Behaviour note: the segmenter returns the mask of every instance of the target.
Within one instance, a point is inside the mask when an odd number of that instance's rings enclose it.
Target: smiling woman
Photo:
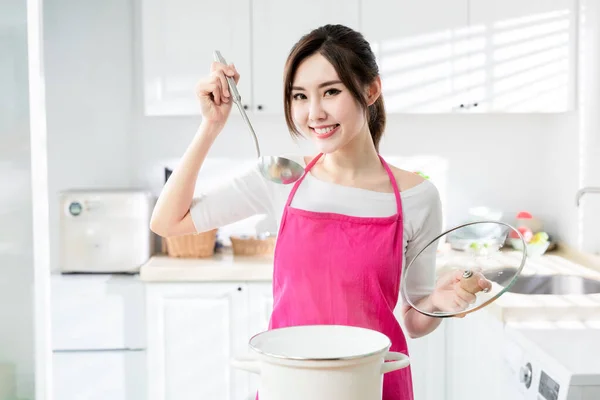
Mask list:
[[[312,133],[317,139],[317,149],[325,153],[330,153],[343,146],[353,139],[353,135],[364,130],[366,122],[376,150],[383,134],[386,118],[378,67],[374,56],[368,43],[361,35],[350,33],[348,27],[328,25],[317,29],[301,38],[291,51],[286,64],[284,76],[284,102],[286,123],[293,134],[303,136],[302,131]],[[326,143],[320,141],[334,136],[336,134],[336,139]],[[339,129],[340,125],[346,128],[346,133]]]
[[[232,77],[236,82],[241,78],[234,66],[214,62],[211,75],[197,83],[197,94],[203,117],[202,123],[176,170],[172,173],[157,202],[151,225],[153,231],[162,236],[171,236],[208,231],[259,214],[268,214],[278,222],[278,231],[274,257],[273,290],[274,305],[268,329],[308,325],[342,325],[366,328],[383,333],[391,340],[391,351],[408,355],[406,336],[421,337],[435,330],[442,320],[419,313],[399,297],[401,279],[407,279],[408,284],[431,289],[432,297],[439,291],[458,299],[464,294],[452,285],[435,287],[435,246],[419,254],[421,249],[441,232],[442,222],[440,197],[435,185],[417,174],[391,166],[379,155],[378,146],[384,131],[386,118],[378,67],[369,44],[360,33],[341,25],[326,25],[309,32],[291,49],[284,73],[285,81],[284,94],[285,118],[291,134],[312,140],[318,150],[316,155],[289,156],[305,168],[304,175],[292,185],[282,185],[266,180],[256,165],[230,180],[211,188],[202,188],[201,195],[193,199],[197,175],[212,144],[227,120],[232,104],[226,77]],[[407,367],[384,375],[382,400],[413,400],[411,368]],[[403,266],[418,253],[420,257],[413,262],[411,277],[404,277]],[[401,302],[406,334],[393,312]]]

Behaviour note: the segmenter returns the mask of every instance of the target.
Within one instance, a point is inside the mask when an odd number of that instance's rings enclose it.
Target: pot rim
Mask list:
[[[252,336],[249,341],[249,347],[258,354],[278,359],[302,361],[338,361],[353,360],[367,358],[383,353],[387,353],[391,347],[391,342],[388,337],[380,332],[371,329],[354,326],[336,325],[326,325],[331,327],[340,326],[361,329],[372,331],[384,336],[387,343],[383,348],[367,353],[359,354],[350,356],[334,357],[324,357],[320,358],[293,356],[286,356],[267,352],[258,348],[252,344],[253,339],[270,331],[269,330],[258,333]],[[279,330],[291,329],[301,327],[299,326],[291,326],[287,327],[277,328]],[[319,326],[324,326],[314,324],[312,325],[301,325],[302,327]]]

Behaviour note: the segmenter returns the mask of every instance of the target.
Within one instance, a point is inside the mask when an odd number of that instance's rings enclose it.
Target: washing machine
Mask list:
[[[515,324],[506,326],[506,338],[504,356],[509,371],[507,389],[511,400],[600,400],[600,326],[591,327],[583,323],[577,324],[570,328],[565,328],[549,323],[538,327]]]

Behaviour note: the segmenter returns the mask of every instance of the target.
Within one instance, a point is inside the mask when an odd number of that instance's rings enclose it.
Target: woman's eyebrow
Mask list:
[[[327,81],[320,84],[317,86],[320,88],[327,86],[331,86],[330,85],[342,83],[340,80],[333,80],[331,81]],[[303,87],[295,86],[294,87],[293,85],[292,90],[305,90]]]

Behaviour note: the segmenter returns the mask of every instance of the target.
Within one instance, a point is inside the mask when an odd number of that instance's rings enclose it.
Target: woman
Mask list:
[[[378,155],[378,146],[384,130],[386,118],[377,63],[370,47],[361,34],[345,26],[327,25],[310,32],[293,47],[285,67],[284,92],[285,119],[291,132],[311,139],[318,150],[316,156],[295,158],[307,168],[302,178],[292,185],[281,185],[265,180],[256,166],[224,185],[207,191],[199,198],[193,199],[196,178],[209,149],[226,122],[232,103],[225,76],[240,78],[234,66],[213,63],[210,76],[200,82],[197,88],[203,119],[195,137],[160,195],[152,218],[151,229],[161,236],[178,235],[204,231],[258,214],[270,214],[278,220],[279,228],[274,259],[273,293],[274,305],[270,323],[271,328],[308,324],[344,324],[375,329],[387,335],[392,341],[392,350],[408,354],[405,336],[393,312],[398,302],[402,266],[440,232],[442,219],[439,195],[434,185],[415,174],[389,165]],[[439,285],[425,301],[430,309],[463,308],[475,298],[452,281]],[[413,398],[410,367],[385,375],[383,400],[408,400]],[[420,337],[433,331],[442,320],[424,316],[407,305],[403,305],[404,324],[410,337]],[[413,265],[420,273],[411,284],[433,287],[436,248],[432,248]]]

